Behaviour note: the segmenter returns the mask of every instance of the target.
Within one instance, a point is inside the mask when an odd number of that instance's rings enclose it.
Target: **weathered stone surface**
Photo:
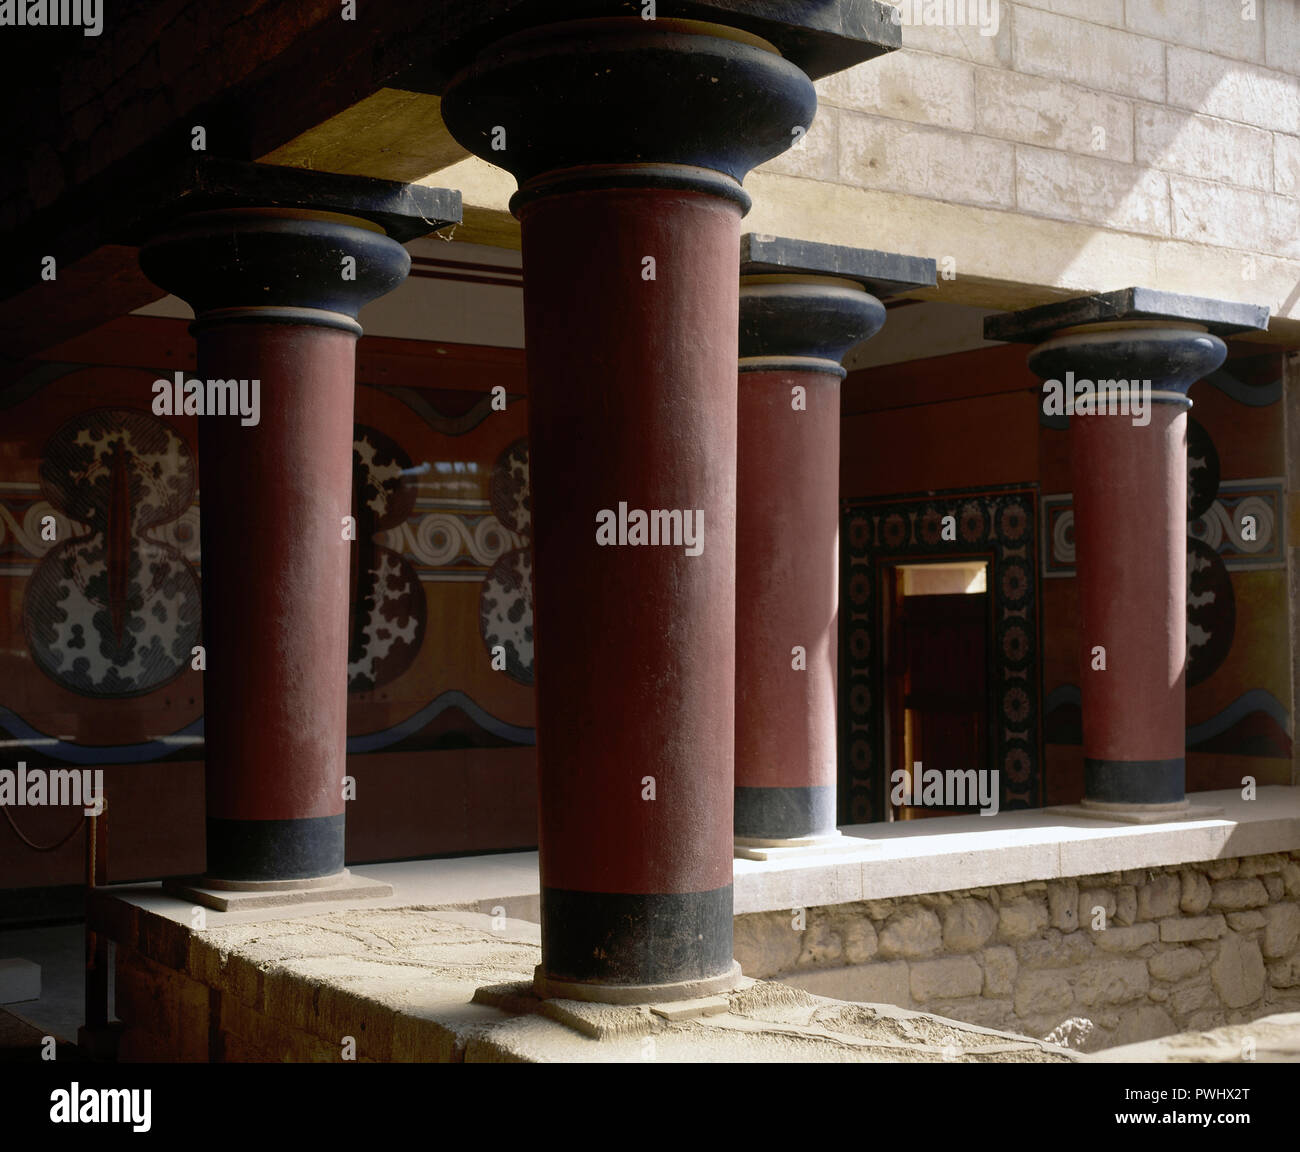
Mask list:
[[[1300,865],[1294,861],[1287,861],[1282,866],[1281,872],[1285,887],[1286,894],[1293,899],[1300,899]]]
[[[1166,942],[1184,942],[1200,940],[1216,940],[1227,931],[1224,918],[1220,913],[1208,916],[1171,918],[1160,922],[1160,939]]]
[[[1289,988],[1300,987],[1300,955],[1294,955],[1288,958],[1270,963],[1268,967],[1269,982],[1275,988]]]
[[[1027,967],[1037,968],[1050,967],[1066,967],[1086,963],[1093,953],[1092,933],[1088,931],[1077,931],[1063,935],[1053,930],[1048,931],[1042,938],[1025,940],[1017,945],[1017,952],[1020,962]]]
[[[943,946],[945,950],[957,952],[973,952],[984,946],[992,936],[998,924],[998,913],[986,902],[970,899],[960,899],[942,911]]]
[[[1284,957],[1295,949],[1297,942],[1300,937],[1300,908],[1293,904],[1288,903],[1271,906],[1264,911],[1266,926],[1263,943],[1263,955],[1270,959]]]
[[[1204,874],[1192,869],[1185,869],[1182,874],[1182,890],[1180,906],[1182,912],[1197,916],[1208,908],[1211,895],[1210,882]]]
[[[1281,876],[1276,874],[1272,874],[1261,877],[1264,884],[1270,900],[1275,902],[1283,899],[1285,892],[1285,885]]]
[[[1077,883],[1073,880],[1064,880],[1050,883],[1047,890],[1050,926],[1065,932],[1070,932],[1078,927],[1078,910],[1079,896]]]
[[[929,1005],[929,1010],[944,1017],[985,1027],[1008,1029],[1017,1032],[1023,1031],[1016,1022],[1012,1002],[1007,998],[995,999],[965,998],[958,1000],[947,1000]]]
[[[1002,939],[1011,941],[1023,939],[1038,935],[1046,928],[1048,921],[1048,911],[1046,898],[1042,896],[1034,898],[1021,899],[1003,904],[999,911],[999,934]]]
[[[1114,917],[1116,906],[1115,892],[1111,889],[1081,889],[1079,897],[1078,922],[1081,927],[1093,927],[1098,908],[1104,909],[1105,923],[1109,925]]]
[[[1218,956],[1210,967],[1215,989],[1222,1003],[1230,1008],[1239,1008],[1258,1000],[1263,994],[1265,983],[1265,968],[1258,944],[1235,935],[1229,935],[1222,943]]]
[[[1200,970],[1204,964],[1202,954],[1194,948],[1184,947],[1155,953],[1147,960],[1149,972],[1154,978],[1167,981],[1180,981]]]
[[[1181,883],[1177,874],[1157,874],[1138,890],[1138,917],[1142,920],[1158,920],[1178,914],[1181,895]]]
[[[1218,1009],[1214,988],[1209,980],[1176,989],[1172,992],[1169,1003],[1173,1011],[1181,1018],[1204,1009]]]
[[[1178,109],[1144,107],[1138,112],[1136,146],[1138,163],[1205,179],[1215,179],[1268,191],[1274,187],[1265,134],[1258,129],[1191,114]]]
[[[1097,947],[1103,951],[1117,953],[1134,951],[1157,940],[1159,933],[1157,925],[1150,923],[1140,923],[1129,926],[1115,926],[1093,934],[1093,940]]]
[[[210,992],[208,988],[134,950],[123,950],[117,956],[116,979],[116,1013],[126,1024],[117,1058],[126,1062],[204,1062],[209,1060]]]
[[[1226,1015],[1221,1011],[1214,1009],[1209,1009],[1193,1013],[1184,1021],[1182,1026],[1186,1031],[1202,1032],[1217,1028],[1226,1023]]]
[[[785,911],[736,916],[734,920],[734,955],[746,975],[756,978],[772,976],[788,970],[795,966],[803,950],[803,934],[792,927],[790,914]]]
[[[850,1001],[877,1004],[888,1004],[906,1007],[911,1004],[908,963],[902,961],[882,963],[878,962],[856,967],[802,970],[782,977],[782,982],[796,988],[804,989],[817,995]]]
[[[1178,1031],[1178,1024],[1165,1009],[1152,1005],[1140,1004],[1122,1012],[1106,1046],[1116,1046],[1171,1035]]]
[[[1239,861],[1235,857],[1208,861],[1201,865],[1211,880],[1219,880],[1235,876],[1239,866]]]
[[[1268,894],[1261,881],[1256,877],[1218,880],[1213,884],[1211,902],[1211,908],[1231,910],[1262,907],[1268,903]]]
[[[901,908],[889,916],[878,935],[880,955],[889,959],[898,957],[913,958],[931,956],[940,949],[942,941],[941,925],[938,916],[930,909],[913,906]]]
[[[840,176],[862,186],[897,192],[916,187],[933,197],[989,206],[1010,206],[1014,201],[1014,150],[1010,144],[923,126],[846,114],[840,117]],[[934,165],[940,155],[951,154],[955,149],[960,155],[959,165],[971,178],[959,180],[935,171]]]
[[[1279,873],[1283,867],[1284,859],[1280,854],[1270,853],[1242,858],[1239,863],[1238,876],[1245,877],[1256,877],[1272,873]]]
[[[1126,1003],[1144,997],[1149,989],[1149,977],[1146,961],[1139,959],[1123,959],[1095,963],[1083,969],[1074,982],[1074,992],[1076,1003],[1083,1006]]]
[[[797,961],[798,967],[813,966],[836,966],[843,964],[843,946],[840,936],[834,931],[826,916],[818,914],[819,910],[814,910],[808,928],[802,935],[803,946]]]
[[[1131,884],[1126,884],[1116,889],[1116,906],[1114,918],[1116,923],[1123,926],[1132,925],[1137,919],[1137,888]]]
[[[1227,924],[1233,931],[1251,933],[1265,926],[1266,920],[1263,910],[1251,909],[1244,911],[1230,912],[1226,914]]]
[[[983,972],[975,957],[964,955],[917,961],[911,965],[910,978],[911,995],[918,1005],[935,1000],[979,996],[983,984]]]
[[[1018,963],[1014,950],[1006,946],[990,948],[983,953],[983,996],[994,997],[1010,995],[1013,989],[1018,967]]]
[[[1020,973],[1015,986],[1014,1002],[1017,1015],[1023,1017],[1063,1012],[1071,1006],[1074,996],[1064,973],[1052,971],[1029,971]]]
[[[1164,102],[1164,46],[1158,39],[1132,34],[1124,29],[1068,18],[1054,3],[1052,12],[1016,6],[1011,28],[1012,41],[1018,68],[1036,75],[1087,85],[1095,84],[1097,75],[1109,76],[1113,70],[1123,73],[1123,78],[1107,82],[1107,91],[1159,104]],[[1064,13],[1096,15],[1104,21],[1107,4],[1089,3],[1085,8],[1065,7]]]
[[[850,917],[842,918],[840,924],[840,933],[846,962],[850,964],[862,964],[874,957],[878,950],[878,937],[874,925],[864,914],[855,911]]]

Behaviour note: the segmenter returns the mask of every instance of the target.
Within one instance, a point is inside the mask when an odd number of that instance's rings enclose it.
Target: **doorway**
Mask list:
[[[921,790],[913,768],[921,763],[927,771],[975,770],[982,776],[989,767],[989,700],[990,630],[989,563],[984,557],[937,562],[899,562],[887,566],[888,591],[884,627],[887,690],[885,743],[890,782],[904,780],[903,798],[917,799]],[[895,788],[888,788],[887,820],[908,820],[973,812],[977,807],[895,802]]]

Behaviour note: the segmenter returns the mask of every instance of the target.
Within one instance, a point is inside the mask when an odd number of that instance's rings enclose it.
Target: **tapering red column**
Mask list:
[[[735,842],[737,855],[765,858],[775,850],[828,848],[841,839],[835,827],[837,759],[836,703],[839,560],[839,462],[841,361],[854,345],[872,336],[885,321],[885,309],[876,297],[935,284],[934,261],[771,237],[745,236],[742,241],[740,320],[737,540],[737,601]]]
[[[1222,364],[1227,349],[1217,334],[1266,327],[1268,310],[1135,288],[1046,306],[986,320],[986,337],[1037,343],[1028,364],[1044,381],[1044,402],[1049,413],[1070,415],[1077,575],[1081,610],[1080,664],[1085,768],[1082,813],[1135,822],[1174,819],[1185,813],[1186,515],[1188,388]]]
[[[321,211],[336,206],[340,177],[324,184],[334,194],[313,199],[312,173],[290,175],[249,165],[247,200],[275,191],[275,207],[248,207],[227,193],[205,211],[191,212],[160,228],[140,254],[143,268],[155,282],[185,298],[195,310],[202,512],[204,691],[207,798],[207,878],[213,887],[285,886],[336,876],[343,871],[346,681],[355,350],[360,306],[402,283],[410,258],[396,238],[362,215]],[[441,225],[442,194],[420,200],[431,221],[416,226],[378,213],[397,234],[417,235]],[[379,203],[401,186],[349,178],[353,214],[368,197]],[[177,396],[192,392],[190,381],[181,381]],[[213,401],[224,396],[223,412],[214,411]],[[417,196],[408,205],[419,222]]]
[[[732,840],[735,608],[736,361],[740,219],[749,203],[739,181],[752,166],[782,151],[812,118],[816,98],[808,77],[761,39],[730,29],[684,21],[627,19],[572,22],[533,30],[493,45],[453,81],[442,101],[443,118],[462,145],[515,173],[521,185],[512,205],[522,225],[534,523],[543,959],[536,979],[540,994],[619,1002],[677,999],[732,987],[739,975],[732,956]]]

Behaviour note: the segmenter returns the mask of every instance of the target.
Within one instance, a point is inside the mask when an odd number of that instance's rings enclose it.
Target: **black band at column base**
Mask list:
[[[337,873],[344,868],[344,814],[333,816],[297,819],[255,820],[207,819],[207,876],[225,880],[266,881],[313,878]]]
[[[734,836],[747,838],[778,840],[830,835],[836,831],[836,789],[828,786],[782,787],[739,787],[735,787]]]
[[[1085,758],[1084,795],[1087,801],[1109,804],[1175,804],[1185,800],[1185,759],[1125,761]]]
[[[665,984],[711,978],[729,973],[733,962],[733,912],[732,885],[697,893],[655,894],[596,893],[543,887],[541,893],[542,971],[554,981],[636,985]]]

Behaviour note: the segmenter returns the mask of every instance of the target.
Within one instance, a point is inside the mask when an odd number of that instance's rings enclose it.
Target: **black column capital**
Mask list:
[[[1135,287],[1109,293],[1080,297],[985,319],[985,338],[1034,344],[1028,358],[1030,369],[1045,380],[1064,380],[1068,372],[1081,379],[1150,379],[1155,402],[1189,405],[1186,394],[1191,385],[1218,367],[1227,355],[1221,335],[1267,328],[1268,308]]]
[[[397,287],[409,272],[410,258],[401,243],[461,219],[460,193],[414,185],[213,158],[188,169],[188,180],[142,232],[141,267],[153,282],[186,300],[196,312],[196,325],[245,320],[323,325],[360,333],[356,318],[363,305]]]
[[[880,298],[935,285],[935,262],[930,259],[748,233],[741,239],[739,368],[741,372],[785,369],[822,371],[843,377],[842,359],[853,346],[871,337],[885,322],[885,310]]]
[[[646,21],[632,17],[573,21],[527,29],[487,47],[451,81],[442,100],[443,119],[458,142],[478,156],[513,173],[521,186],[511,205],[513,212],[529,199],[554,192],[617,187],[665,187],[695,189],[730,198],[747,210],[750,201],[739,184],[751,169],[785,151],[812,125],[817,98],[810,78],[769,43],[752,33],[692,20],[662,19]]]

